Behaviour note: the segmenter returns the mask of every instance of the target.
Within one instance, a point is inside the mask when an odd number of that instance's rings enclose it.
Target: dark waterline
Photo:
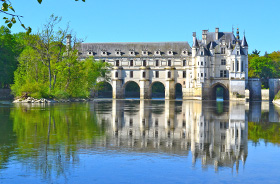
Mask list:
[[[0,103],[0,183],[158,183],[191,183],[195,182],[206,183],[278,183],[280,179],[279,171],[280,155],[280,125],[279,120],[280,108],[270,103],[260,103],[240,104],[232,102],[206,101],[208,102],[176,100],[170,101],[161,99],[145,100],[122,100],[101,99],[87,103],[44,104],[12,104],[8,101]]]

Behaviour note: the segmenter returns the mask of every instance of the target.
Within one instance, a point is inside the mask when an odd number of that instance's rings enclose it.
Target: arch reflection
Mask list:
[[[248,153],[248,126],[245,120],[245,105],[234,103],[224,103],[218,114],[216,104],[211,104],[214,102],[190,101],[185,101],[181,102],[173,101],[152,101],[142,100],[136,101],[112,100],[112,114],[100,114],[99,123],[105,122],[101,119],[106,119],[107,135],[106,139],[101,144],[112,149],[119,149],[129,151],[159,152],[176,154],[186,156],[191,153],[193,165],[200,161],[203,167],[214,166],[216,171],[221,167],[234,167],[238,170],[240,161],[245,164]],[[97,102],[96,107],[101,106]],[[132,109],[130,104],[134,104]],[[129,110],[133,109],[133,113]]]

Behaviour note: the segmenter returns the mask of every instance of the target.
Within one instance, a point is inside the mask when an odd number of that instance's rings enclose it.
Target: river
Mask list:
[[[268,102],[259,102],[242,104],[237,102],[209,101],[128,100],[112,100],[100,99],[93,102],[50,104],[13,104],[9,102],[0,101],[0,183],[195,183],[280,183],[280,172],[279,168],[280,160],[280,108]]]

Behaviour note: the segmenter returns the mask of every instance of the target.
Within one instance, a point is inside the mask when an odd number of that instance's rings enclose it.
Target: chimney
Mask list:
[[[66,45],[67,49],[71,48],[71,38],[72,38],[71,34],[68,34],[66,37]]]
[[[217,41],[219,39],[218,35],[219,37],[218,33],[219,35],[219,28],[215,28],[215,36]]]
[[[202,30],[202,41],[205,45],[206,44],[207,38],[207,36],[208,30]]]

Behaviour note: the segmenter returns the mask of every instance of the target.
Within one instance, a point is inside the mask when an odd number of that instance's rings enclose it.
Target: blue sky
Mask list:
[[[17,12],[25,17],[21,20],[28,26],[31,26],[34,32],[44,24],[51,14],[63,17],[62,28],[69,21],[70,27],[75,31],[78,37],[82,38],[86,38],[85,42],[145,42],[168,41],[188,41],[191,45],[192,41],[192,32],[196,31],[200,39],[201,37],[201,30],[207,29],[211,32],[215,31],[215,27],[219,27],[220,31],[231,32],[233,28],[239,27],[242,37],[245,30],[250,52],[255,49],[260,50],[262,55],[266,51],[270,52],[279,50],[280,36],[280,15],[279,11],[280,5],[280,0],[236,0],[232,1],[224,0],[214,0],[216,1],[202,0],[191,1],[183,0],[133,0],[88,0],[84,3],[73,0],[44,0],[40,6],[36,0],[13,0],[13,5]],[[23,31],[19,24],[12,28],[13,32]],[[3,19],[0,23],[3,24]]]

